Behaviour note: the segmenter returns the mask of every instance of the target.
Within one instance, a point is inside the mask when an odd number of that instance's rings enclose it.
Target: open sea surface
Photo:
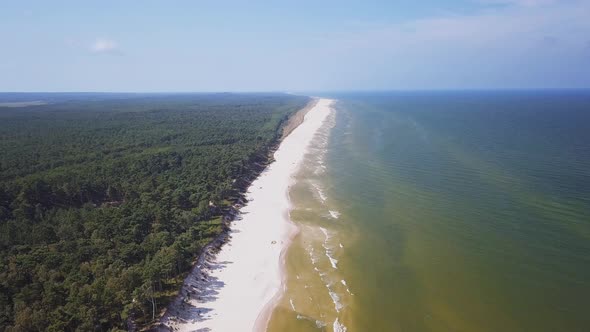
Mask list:
[[[270,322],[269,331],[488,331],[492,332],[529,331],[590,331],[590,91],[463,91],[459,92],[404,92],[339,94],[329,96],[338,100],[333,114],[318,133],[290,192],[294,207],[290,217],[301,229],[286,256],[287,279],[285,293]]]

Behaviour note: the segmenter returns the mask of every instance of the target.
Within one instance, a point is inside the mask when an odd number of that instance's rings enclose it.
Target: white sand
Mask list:
[[[181,293],[162,320],[163,324],[177,331],[242,331],[265,330],[270,314],[282,292],[283,263],[283,255],[292,237],[296,232],[296,228],[289,220],[290,203],[288,197],[288,190],[313,137],[331,111],[332,100],[320,99],[316,106],[307,113],[304,120],[280,145],[274,156],[275,160],[251,185],[246,196],[249,203],[240,210],[240,218],[231,224],[231,240],[225,244],[215,257],[210,257],[186,279]],[[189,299],[183,299],[188,290],[193,292]]]

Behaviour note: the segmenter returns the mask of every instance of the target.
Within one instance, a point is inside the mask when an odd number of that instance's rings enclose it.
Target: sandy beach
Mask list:
[[[288,190],[313,137],[331,112],[332,100],[320,99],[317,103],[305,116],[304,121],[283,140],[274,155],[275,160],[251,185],[246,195],[248,204],[241,209],[237,220],[232,223],[230,232],[231,238],[216,255],[205,255],[187,278],[179,295],[161,320],[164,326],[176,331],[264,331],[271,312],[281,293],[284,275],[282,271],[284,253],[297,229],[289,220],[290,203],[288,196]]]

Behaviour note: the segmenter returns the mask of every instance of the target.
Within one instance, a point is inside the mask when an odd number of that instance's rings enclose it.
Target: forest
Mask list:
[[[280,136],[280,130],[287,118],[308,102],[308,97],[280,94],[220,94],[0,94],[0,331],[116,331],[149,326],[174,295],[203,247],[222,232],[225,224],[222,220],[224,213],[238,198],[245,187],[263,168]],[[2,101],[44,101],[3,106]]]

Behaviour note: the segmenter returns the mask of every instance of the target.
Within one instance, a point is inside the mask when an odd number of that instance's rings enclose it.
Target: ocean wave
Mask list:
[[[327,201],[327,197],[325,193],[321,187],[317,183],[312,181],[311,184],[314,189],[321,200],[323,202]]]
[[[323,233],[325,237],[325,241],[329,240],[330,238],[329,234],[326,228],[320,227],[320,229]]]
[[[326,172],[327,168],[323,163],[324,162],[320,162],[320,164],[315,168],[314,173],[316,175],[320,175]]]
[[[340,215],[340,212],[339,212],[335,210],[329,210],[330,216],[334,219],[338,219]]]
[[[296,311],[293,300],[291,297],[289,300],[291,307],[293,311]]]
[[[328,258],[331,264],[332,268],[337,269],[337,266],[338,260],[334,258],[331,254],[331,250],[327,249],[326,248],[325,254]]]
[[[314,254],[315,252],[313,247],[311,246],[309,246],[308,249],[309,256],[313,266],[317,265],[316,264],[318,259],[317,258]]]
[[[344,306],[343,305],[340,301],[340,298],[338,294],[333,291],[329,290],[329,294],[334,304],[336,312],[340,312]],[[328,289],[330,289],[329,286]]]
[[[341,284],[345,287],[347,292],[351,295],[353,295],[350,290],[345,280],[342,279],[341,282]]]
[[[315,319],[299,314],[297,314],[296,318],[299,320],[306,320],[314,322],[316,326],[318,329],[322,329],[327,326],[327,323],[324,322],[320,320]]]
[[[340,297],[335,291],[332,287],[334,283],[328,280],[327,273],[323,272],[321,272],[318,268],[314,266],[314,270],[319,273],[320,279],[326,284],[324,284],[328,291],[328,293],[334,304],[335,308],[335,309],[338,313],[344,306],[340,300]],[[332,267],[336,269],[336,262],[332,263]],[[331,258],[330,256],[327,257]],[[332,262],[332,258],[331,261]]]
[[[333,331],[336,332],[346,332],[347,330],[347,329],[343,324],[339,322],[338,318],[337,317],[333,324]]]
[[[332,267],[337,270],[337,266],[338,260],[332,256],[333,252],[331,248],[329,247],[328,246],[328,242],[331,237],[327,230],[325,228],[321,227],[320,226],[320,230],[324,233],[325,237],[325,240],[322,246],[324,248],[326,257],[328,258],[330,262]]]

